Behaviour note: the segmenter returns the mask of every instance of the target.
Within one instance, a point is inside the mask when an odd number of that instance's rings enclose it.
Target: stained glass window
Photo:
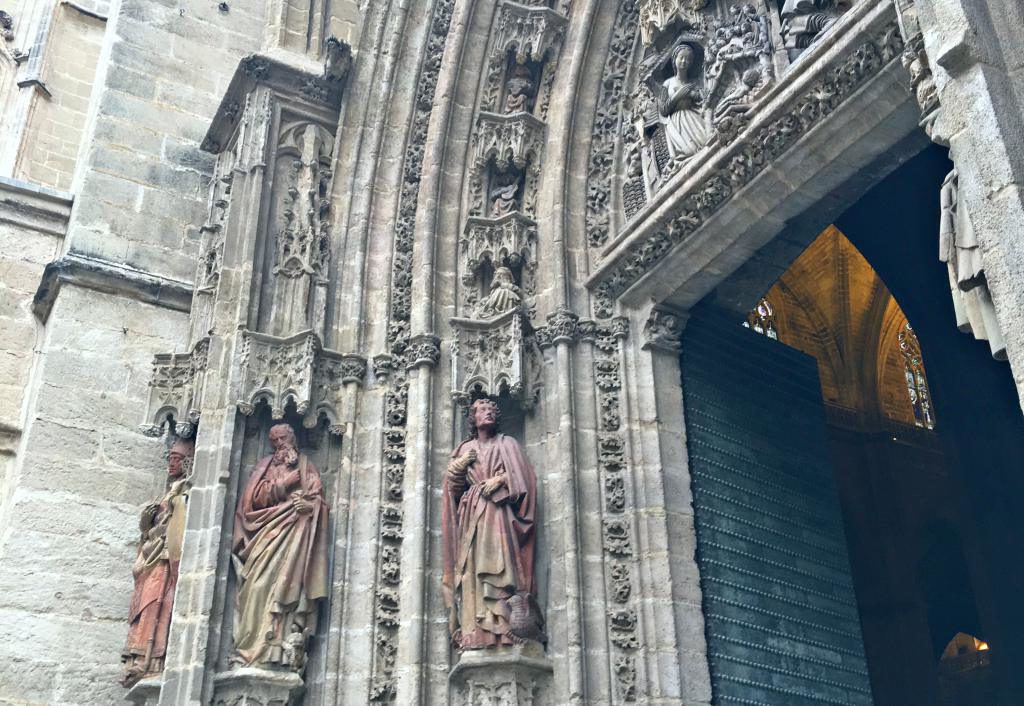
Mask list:
[[[904,367],[905,377],[909,399],[914,413],[915,424],[919,427],[934,429],[934,415],[932,410],[929,390],[924,368],[920,345],[916,335],[908,321],[898,335],[898,345],[904,361]]]
[[[772,339],[778,339],[778,334],[775,321],[775,313],[771,304],[766,298],[762,298],[756,307],[748,314],[747,319],[742,325],[752,329],[756,332]]]

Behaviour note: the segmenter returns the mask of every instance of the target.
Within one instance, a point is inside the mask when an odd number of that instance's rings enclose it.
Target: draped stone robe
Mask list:
[[[323,498],[323,487],[319,473],[303,454],[295,466],[273,462],[273,455],[258,461],[236,510],[233,551],[239,582],[234,620],[235,661],[247,665],[286,665],[288,661],[284,648],[286,639],[296,628],[307,637],[316,632],[317,600],[327,597],[328,586],[328,508]],[[292,496],[300,492],[314,505],[311,514],[299,514],[292,505]]]
[[[515,640],[508,633],[510,612],[507,600],[518,593],[536,595],[534,567],[536,496],[536,476],[519,445],[513,438],[498,433],[490,443],[484,445],[475,439],[463,442],[452,455],[456,459],[471,449],[476,450],[477,460],[468,468],[464,488],[447,476],[443,487],[442,528],[444,543],[444,580],[445,596],[449,611],[449,625],[454,643],[463,650],[513,644]],[[488,498],[482,494],[482,482],[503,472],[507,482]]]
[[[174,482],[160,502],[147,507],[143,514],[150,524],[143,532],[133,568],[134,588],[129,609],[129,630],[122,656],[126,671],[121,683],[129,687],[142,678],[162,671],[180,562],[189,481],[183,479]]]

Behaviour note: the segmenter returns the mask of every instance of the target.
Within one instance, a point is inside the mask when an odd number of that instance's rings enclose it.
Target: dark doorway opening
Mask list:
[[[723,542],[722,507],[715,508],[723,477],[700,467],[701,430],[690,426],[700,416],[701,366],[721,366],[716,359],[691,353],[725,339],[750,368],[763,367],[764,385],[738,386],[733,411],[701,424],[735,425],[733,440],[783,378],[804,375],[773,352],[773,346],[795,348],[816,359],[823,412],[819,428],[828,450],[839,504],[870,681],[870,698],[878,705],[931,704],[1024,704],[1024,604],[1024,519],[1024,420],[1008,364],[993,360],[988,345],[956,330],[946,266],[938,260],[939,190],[951,166],[943,149],[929,148],[885,178],[816,238],[769,291],[756,293],[746,316],[719,308],[723,300],[713,294],[695,308],[683,340],[683,376],[701,566],[716,703],[755,695],[772,703],[820,703],[820,698],[859,698],[855,656],[817,651],[833,621],[841,622],[841,601],[819,577],[799,578],[815,560],[802,524],[790,532],[791,548],[776,527],[760,522],[779,547],[750,535],[749,528],[760,521],[752,508],[746,530],[735,528],[733,554],[743,553],[750,569],[765,585],[744,596],[750,608],[720,618],[708,601],[720,601],[722,578],[713,574]],[[730,642],[751,642],[742,630],[753,626],[774,633],[772,650],[747,646],[742,656]],[[776,481],[808,484],[797,467],[782,461]],[[746,487],[729,501],[754,508],[757,488]],[[780,433],[813,435],[802,422],[794,426],[782,418]],[[748,442],[764,457],[766,441],[754,425]],[[755,449],[737,451],[733,464],[756,461]],[[721,327],[724,321],[748,326],[739,339]],[[794,586],[808,590],[799,606]],[[815,416],[810,406],[795,414]],[[713,375],[731,376],[726,366]],[[728,623],[748,627],[721,630]]]

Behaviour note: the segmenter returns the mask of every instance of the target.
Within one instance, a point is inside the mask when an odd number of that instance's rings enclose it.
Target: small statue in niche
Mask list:
[[[146,677],[159,675],[163,669],[175,590],[178,577],[188,495],[191,485],[191,472],[195,441],[188,439],[177,439],[168,452],[168,488],[161,500],[147,505],[140,515],[140,539],[136,558],[132,570],[134,585],[129,611],[129,630],[122,656],[123,672],[121,683],[127,689]]]
[[[274,452],[256,463],[236,509],[232,554],[238,580],[234,621],[234,665],[300,670],[305,661],[306,639],[316,631],[318,602],[328,595],[328,527],[329,509],[324,499],[320,474],[307,457],[299,452],[294,431],[289,424],[278,424],[270,428],[269,439]]]
[[[506,93],[504,107],[504,113],[509,114],[520,112],[528,112],[535,92],[535,86],[529,66],[517,63],[512,70],[511,75],[506,84]]]
[[[520,289],[515,283],[512,271],[507,267],[502,266],[495,269],[489,295],[480,308],[480,316],[485,317],[497,316],[520,306],[522,302],[522,293]]]
[[[519,182],[513,173],[512,175],[503,175],[496,180],[496,184],[491,190],[492,206],[491,213],[492,217],[500,217],[516,211],[519,207],[517,195],[519,190]]]
[[[662,116],[670,158],[677,163],[683,162],[698,153],[710,140],[710,131],[702,109],[703,96],[699,86],[690,79],[696,58],[694,50],[689,44],[682,44],[672,51],[671,64],[674,74],[663,82],[658,98],[658,113]]]
[[[445,475],[442,500],[442,531],[444,555],[443,587],[449,614],[449,629],[453,644],[460,651],[482,649],[519,644],[526,640],[546,641],[542,631],[543,619],[535,599],[536,591],[534,569],[536,502],[536,476],[517,441],[499,432],[499,410],[494,400],[483,398],[475,401],[468,410],[470,437],[455,449]]]

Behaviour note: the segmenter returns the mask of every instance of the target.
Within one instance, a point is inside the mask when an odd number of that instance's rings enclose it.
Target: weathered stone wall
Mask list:
[[[105,19],[85,14],[72,5],[62,4],[56,8],[51,26],[42,78],[46,91],[38,94],[25,131],[15,172],[15,177],[65,191],[71,186],[106,27]],[[37,90],[30,87],[19,90]]]

